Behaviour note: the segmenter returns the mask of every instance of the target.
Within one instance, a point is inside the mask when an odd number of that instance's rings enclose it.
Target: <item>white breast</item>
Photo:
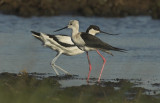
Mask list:
[[[79,33],[75,35],[72,35],[72,40],[76,46],[80,47],[85,45],[85,43],[83,39],[81,37],[81,33]]]

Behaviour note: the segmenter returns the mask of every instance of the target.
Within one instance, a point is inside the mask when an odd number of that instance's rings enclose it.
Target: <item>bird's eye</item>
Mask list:
[[[69,24],[72,25],[72,23]]]

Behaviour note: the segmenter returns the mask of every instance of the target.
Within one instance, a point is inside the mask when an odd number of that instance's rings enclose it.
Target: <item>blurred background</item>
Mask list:
[[[131,16],[144,15],[148,15],[152,16],[152,18],[156,19],[160,18],[160,0],[0,0],[0,12],[6,14],[12,14],[25,17],[38,16],[46,16],[65,15],[72,15],[91,16],[111,17],[120,17]]]

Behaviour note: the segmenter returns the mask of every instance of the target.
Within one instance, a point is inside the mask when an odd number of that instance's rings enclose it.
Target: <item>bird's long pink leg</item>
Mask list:
[[[103,65],[98,79],[98,82],[100,82],[100,80],[104,67],[104,66],[106,62],[106,60],[101,54],[98,50],[96,50],[99,55],[100,55],[103,60]]]
[[[88,60],[89,66],[89,71],[87,81],[88,83],[90,75],[92,68],[89,57],[88,52],[86,52]]]

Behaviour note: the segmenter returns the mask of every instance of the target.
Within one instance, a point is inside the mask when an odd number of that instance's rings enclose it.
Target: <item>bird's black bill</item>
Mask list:
[[[68,28],[68,26],[67,26],[65,27],[64,27],[60,29],[53,31],[55,32]]]
[[[99,32],[102,33],[110,35],[120,35],[118,34],[113,34],[101,31]]]

